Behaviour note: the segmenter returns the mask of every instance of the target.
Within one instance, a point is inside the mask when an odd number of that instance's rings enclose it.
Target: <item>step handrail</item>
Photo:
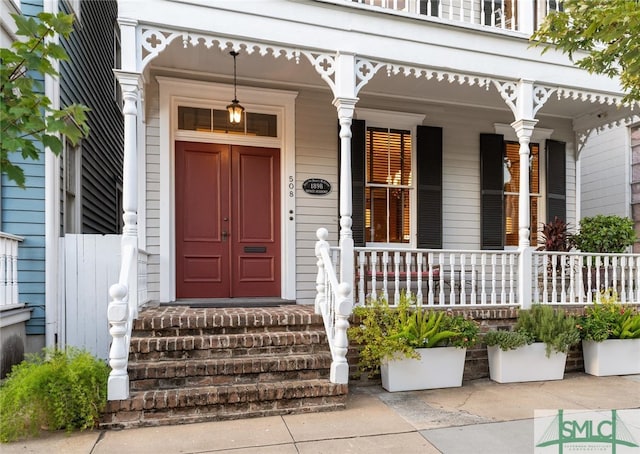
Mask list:
[[[319,228],[316,233],[318,240],[315,247],[315,252],[317,259],[318,272],[316,282],[315,313],[322,315],[332,357],[332,362],[330,372],[330,382],[340,384],[348,384],[349,368],[346,357],[348,349],[347,331],[349,327],[348,319],[352,312],[353,304],[351,293],[351,284],[344,282],[339,282],[331,257],[329,243],[327,242],[328,232],[326,228]]]
[[[111,298],[108,307],[108,318],[110,326],[109,331],[112,337],[112,341],[109,353],[109,364],[112,369],[108,377],[107,396],[108,400],[123,400],[129,397],[128,355],[133,321],[137,316],[138,307],[137,302],[137,248],[130,244],[124,244],[122,248],[121,265],[118,283],[112,285],[109,290]]]

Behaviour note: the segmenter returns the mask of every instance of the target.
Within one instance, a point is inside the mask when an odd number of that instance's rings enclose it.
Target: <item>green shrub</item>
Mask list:
[[[502,330],[498,331],[491,331],[485,334],[484,339],[484,343],[488,346],[497,346],[504,351],[518,349],[516,348],[534,343],[534,339],[532,335],[523,331],[511,331]]]
[[[585,315],[579,318],[579,330],[583,339],[599,342],[608,339],[629,339],[640,338],[640,313],[628,306],[624,306],[617,301],[617,293],[613,291],[602,291],[599,298],[600,302],[596,301],[593,306],[590,306],[585,309]]]
[[[519,311],[518,320],[513,331],[491,331],[484,336],[484,343],[489,346],[497,345],[504,351],[535,342],[544,342],[546,346],[546,353],[548,357],[552,351],[567,353],[571,346],[578,343],[580,339],[580,334],[576,318],[567,314],[562,310],[555,310],[550,305],[533,304],[530,309]]]
[[[109,369],[105,362],[97,359],[86,351],[73,348],[62,350],[46,349],[40,354],[27,355],[27,359],[14,367],[0,389],[0,441],[6,442],[38,434],[41,429],[71,431],[75,429],[83,430],[94,427],[106,405],[106,394]]]
[[[622,253],[635,242],[636,238],[634,227],[634,222],[630,218],[613,215],[597,215],[592,217],[585,217],[581,219],[579,232],[571,236],[571,244],[582,252],[595,253]]]
[[[378,372],[382,360],[400,356],[411,358],[420,358],[415,348],[426,348],[448,346],[464,348],[473,346],[477,342],[478,326],[475,321],[443,311],[427,310],[416,305],[415,300],[402,293],[397,307],[391,307],[384,298],[369,302],[366,306],[359,306],[354,309],[355,324],[348,329],[349,339],[361,345],[359,360],[360,370],[372,374]]]

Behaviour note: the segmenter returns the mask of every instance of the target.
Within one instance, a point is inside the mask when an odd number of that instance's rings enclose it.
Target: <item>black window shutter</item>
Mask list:
[[[547,217],[550,222],[556,216],[566,222],[566,143],[547,139],[546,144],[546,162],[547,208]]]
[[[428,248],[437,249],[442,248],[442,158],[443,149],[442,128],[425,126],[418,126],[416,147],[417,153],[417,182],[417,247],[422,248]]]
[[[503,136],[494,134],[480,134],[481,199],[481,249],[491,249],[495,250],[504,248],[504,176],[503,167],[504,145]]]
[[[361,247],[365,246],[365,180],[366,164],[365,160],[366,132],[366,126],[364,120],[353,119],[351,127],[352,136],[351,143],[351,162],[352,184],[352,232],[355,247]],[[341,142],[338,134],[338,175],[340,175],[341,157],[340,158]],[[340,218],[338,204],[338,222]],[[341,229],[338,223],[338,232]],[[340,129],[340,125],[338,125],[338,133]]]

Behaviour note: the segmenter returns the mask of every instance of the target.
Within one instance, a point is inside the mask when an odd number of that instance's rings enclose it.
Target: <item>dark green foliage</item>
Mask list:
[[[532,37],[532,45],[536,46],[543,45],[544,52],[554,47],[568,55],[575,65],[589,72],[619,78],[623,88],[627,93],[624,99],[627,103],[640,101],[640,25],[640,0],[563,0],[563,11],[550,13]]]
[[[380,363],[383,359],[401,356],[417,358],[418,354],[414,349],[445,346],[470,347],[477,342],[478,327],[476,322],[442,311],[427,310],[417,306],[414,301],[402,294],[398,307],[390,307],[383,297],[366,305],[354,308],[354,317],[357,324],[349,328],[348,335],[351,340],[361,345],[359,366],[361,370],[376,373],[379,369]]]
[[[580,220],[580,231],[571,237],[571,241],[574,246],[582,252],[597,253],[623,253],[627,247],[631,246],[635,242],[636,238],[633,221],[629,218],[612,215],[607,216],[603,215],[598,215],[591,217],[585,217]]]
[[[64,146],[59,135],[66,137],[74,145],[89,132],[86,123],[87,107],[75,104],[61,109],[54,108],[52,102],[44,93],[42,83],[36,78],[47,75],[55,77],[59,75],[52,62],[68,59],[65,50],[53,40],[56,35],[67,38],[72,31],[74,16],[61,13],[55,14],[42,12],[35,18],[11,14],[16,24],[19,39],[13,42],[11,48],[0,48],[0,142],[0,173],[6,173],[7,177],[23,187],[25,182],[23,169],[11,162],[10,153],[19,153],[25,159],[38,160],[40,154],[37,143],[49,148],[53,153],[59,154]]]
[[[535,341],[531,334],[523,331],[510,331],[500,330],[498,331],[491,331],[485,334],[484,339],[484,343],[488,346],[499,346],[503,351],[512,350],[525,345],[529,345]]]
[[[614,292],[607,295],[604,291],[601,295],[600,302],[595,302],[593,306],[590,306],[585,309],[585,315],[579,318],[578,325],[582,338],[588,340],[599,342],[608,339],[631,339],[640,338],[640,314],[637,310],[630,307],[626,307],[617,302],[617,296]]]
[[[5,442],[36,435],[43,429],[71,431],[75,429],[88,429],[94,427],[106,405],[106,394],[109,369],[106,363],[93,357],[89,352],[68,347],[66,350],[45,349],[41,355],[28,355],[27,359],[13,368],[7,379],[0,388],[0,441]]]
[[[519,310],[518,319],[513,331],[490,332],[485,335],[484,342],[488,345],[497,345],[504,351],[535,342],[544,342],[546,346],[546,353],[548,357],[552,351],[567,353],[571,346],[578,343],[580,339],[580,334],[575,317],[568,315],[562,310],[556,310],[552,307],[547,305],[533,304],[530,310]]]

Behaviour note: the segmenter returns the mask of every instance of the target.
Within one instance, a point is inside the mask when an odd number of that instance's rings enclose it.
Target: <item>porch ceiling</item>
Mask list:
[[[360,99],[377,99],[382,103],[387,99],[404,100],[416,103],[465,105],[505,111],[509,110],[493,83],[483,87],[433,78],[428,80],[424,77],[406,76],[402,73],[388,76],[384,66],[362,89],[359,95]],[[329,88],[304,55],[300,57],[299,63],[282,55],[276,59],[271,55],[262,56],[257,52],[250,54],[241,51],[237,59],[238,85],[297,90],[301,87],[329,91]],[[170,72],[189,78],[227,83],[231,83],[233,75],[233,62],[227,51],[222,51],[217,47],[207,48],[201,45],[196,47],[184,47],[181,40],[175,40],[153,60],[147,70]],[[574,120],[575,129],[587,129],[629,116],[631,112],[628,108],[620,109],[614,105],[588,101],[571,96],[559,98],[557,92],[552,94],[540,111],[538,115],[559,117]],[[488,68],[488,73],[499,71]]]

